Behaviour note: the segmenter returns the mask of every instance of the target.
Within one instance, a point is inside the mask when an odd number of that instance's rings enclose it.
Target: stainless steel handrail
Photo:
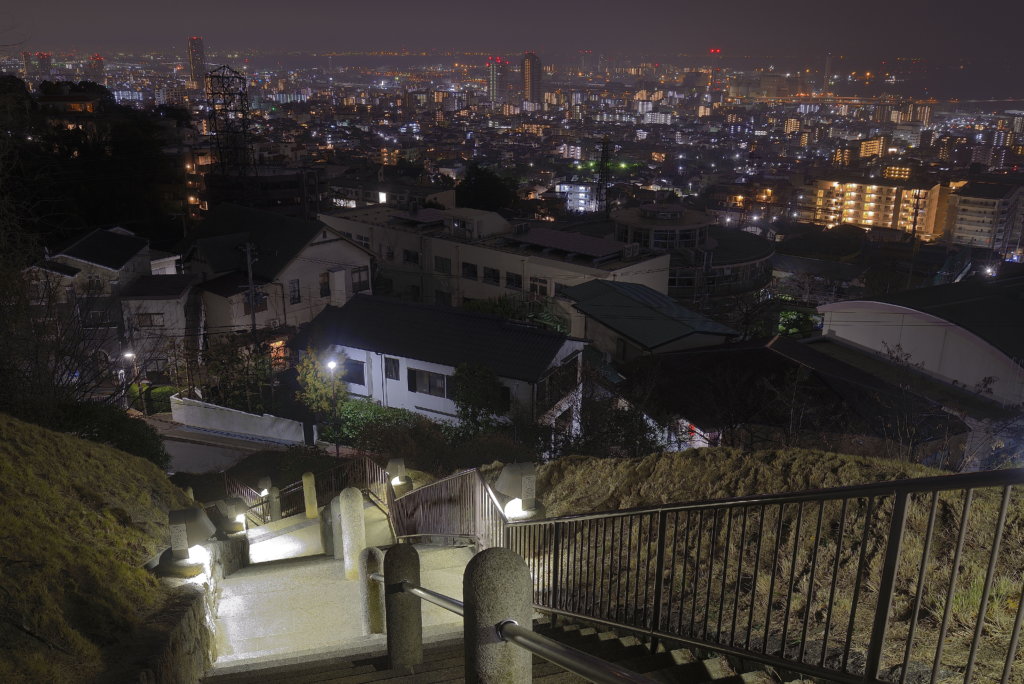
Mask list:
[[[636,684],[653,684],[654,680],[610,662],[578,650],[523,627],[514,621],[509,620],[499,623],[496,627],[497,634],[502,640],[510,642],[571,672],[599,684],[621,684],[625,682]]]
[[[654,680],[610,662],[571,647],[521,626],[513,620],[505,620],[495,625],[495,631],[502,640],[512,643],[561,667],[570,672],[600,684],[655,684]],[[401,585],[403,591],[464,617],[464,605],[461,601],[419,586],[404,580]],[[369,579],[384,583],[384,576],[379,573],[369,574]]]

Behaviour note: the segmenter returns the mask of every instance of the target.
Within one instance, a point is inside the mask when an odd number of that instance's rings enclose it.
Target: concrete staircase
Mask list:
[[[255,670],[213,673],[203,681],[208,684],[251,684],[271,682],[285,684],[360,684],[374,682],[421,684],[464,681],[464,655],[461,640],[450,640],[424,646],[424,662],[411,673],[388,669],[386,655],[379,654],[363,656],[328,658],[283,664]],[[763,672],[737,674],[722,657],[700,658],[686,648],[652,651],[633,636],[624,636],[605,628],[598,629],[574,624],[555,626],[544,618],[534,623],[535,631],[578,649],[643,674],[656,682],[686,684],[771,684],[774,680]],[[581,683],[588,681],[538,657],[533,658],[533,682],[546,684]]]

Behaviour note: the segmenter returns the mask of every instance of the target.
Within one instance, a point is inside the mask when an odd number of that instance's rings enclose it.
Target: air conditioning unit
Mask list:
[[[627,244],[622,253],[623,259],[633,259],[638,257],[640,252],[640,244],[635,242]]]

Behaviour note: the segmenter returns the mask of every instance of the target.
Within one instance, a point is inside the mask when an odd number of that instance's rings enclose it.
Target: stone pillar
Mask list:
[[[362,629],[364,635],[385,633],[385,599],[384,584],[370,578],[373,573],[383,574],[384,558],[384,551],[377,547],[367,547],[360,553],[359,574],[359,581],[361,605]]]
[[[281,509],[280,490],[275,486],[271,486],[268,494],[269,504],[269,515],[271,521],[276,521],[281,519]]]
[[[532,655],[523,648],[500,639],[495,626],[509,619],[528,629],[532,629],[532,582],[528,566],[518,554],[505,548],[491,548],[481,552],[470,560],[464,574],[464,598],[465,610],[464,623],[465,681],[470,684],[527,684],[532,681]]]
[[[365,535],[364,504],[362,492],[358,488],[347,487],[331,503],[331,517],[334,558],[344,561],[345,579],[356,580],[359,576],[359,555],[366,546]]]
[[[302,474],[302,479],[305,509],[306,518],[311,519],[318,519],[319,517],[314,474],[309,472]]]
[[[418,554],[413,546],[406,544],[399,544],[389,548],[384,557],[386,626],[389,668],[410,671],[423,660],[422,626],[422,606],[419,598],[402,591],[402,581],[420,585],[420,571]]]
[[[195,499],[193,488],[189,486],[184,488],[184,492],[187,497],[190,501],[194,501]]]

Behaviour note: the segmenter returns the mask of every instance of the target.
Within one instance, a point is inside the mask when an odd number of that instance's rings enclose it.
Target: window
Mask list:
[[[331,293],[330,284],[330,276],[329,272],[324,272],[319,275],[319,291],[321,297],[329,297]]]
[[[483,282],[492,285],[500,285],[500,271],[497,269],[487,267],[483,267]]]
[[[505,285],[507,289],[516,290],[523,290],[523,285],[522,276],[519,274],[510,272],[506,272],[505,277]]]
[[[419,266],[419,252],[412,250],[403,250],[403,263],[415,265]]]
[[[448,275],[452,274],[452,263],[450,258],[435,256],[434,259],[434,268],[435,272]]]
[[[447,376],[422,370],[408,369],[408,388],[410,392],[429,394],[434,396],[443,397],[447,397]]]
[[[542,296],[548,296],[548,278],[540,278],[534,276],[530,278],[530,292]]]
[[[357,361],[349,359],[344,362],[344,372],[342,376],[343,381],[350,384],[361,385],[365,385],[365,363],[361,361]]]
[[[477,280],[478,278],[478,269],[476,264],[466,262],[462,262],[462,277],[466,279]]]
[[[369,237],[362,235],[356,234],[354,237],[354,242],[360,246],[364,248],[369,249],[370,245],[370,241]]]
[[[352,286],[353,292],[362,292],[370,289],[369,271],[369,267],[365,266],[353,269],[352,274]]]
[[[148,327],[164,327],[164,315],[161,313],[138,313],[136,316],[136,325],[141,328]]]
[[[384,362],[384,368],[385,378],[389,380],[398,380],[400,376],[400,363],[398,358],[385,357]]]
[[[290,304],[298,304],[301,302],[300,279],[291,279],[289,282],[289,294]]]
[[[395,261],[395,252],[393,247],[388,246],[385,250],[384,256],[385,260],[390,261]]]
[[[97,275],[88,275],[85,287],[86,293],[95,294],[103,291],[103,280]]]
[[[435,290],[435,304],[441,306],[452,306],[452,296],[450,292],[439,290]]]

